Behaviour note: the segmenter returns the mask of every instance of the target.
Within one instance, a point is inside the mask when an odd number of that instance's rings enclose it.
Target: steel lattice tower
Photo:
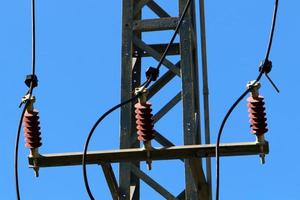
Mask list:
[[[174,17],[170,16],[163,8],[154,1],[145,1],[123,0],[122,49],[122,83],[121,102],[132,97],[132,91],[140,85],[141,75],[141,60],[145,57],[150,57],[158,61],[169,41],[166,40],[165,43],[153,44],[147,44],[143,41],[142,32],[155,32],[159,39],[159,31],[174,30],[182,11],[188,0],[173,1],[172,4],[178,3],[179,7],[178,16]],[[161,89],[176,76],[180,77],[182,81],[182,90],[169,102],[158,113],[163,116],[182,99],[183,109],[183,114],[184,144],[187,145],[199,144],[201,142],[200,131],[200,123],[199,92],[197,49],[195,6],[193,1],[179,32],[179,43],[174,44],[170,50],[169,54],[181,56],[179,63],[173,63],[167,59],[163,63],[168,70],[153,86],[149,88],[149,98],[153,97]],[[186,182],[185,195],[186,199],[198,199],[196,196],[201,195],[203,199],[207,199],[207,189],[201,161],[200,159],[187,159],[184,161]],[[139,168],[139,163],[135,163],[135,167],[127,163],[120,163],[120,192],[127,197],[126,199],[139,199],[139,181],[141,172]],[[136,135],[135,128],[134,109],[133,104],[122,107],[121,113],[121,134],[120,149],[140,148]],[[142,12],[144,5],[149,8],[159,17],[155,19],[142,19]],[[165,146],[170,146],[171,142],[161,134],[156,132],[156,141]],[[153,182],[150,186],[155,187]],[[167,198],[166,194],[161,194]],[[135,173],[138,169],[139,173]]]

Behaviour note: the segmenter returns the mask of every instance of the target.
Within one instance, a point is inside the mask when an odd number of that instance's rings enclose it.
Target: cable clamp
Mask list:
[[[272,69],[272,62],[268,60],[264,60],[260,63],[259,72],[262,72],[266,74],[270,73]]]
[[[146,78],[151,81],[156,81],[159,75],[159,69],[153,67],[149,67],[146,71]]]
[[[35,75],[29,74],[31,75],[27,75],[25,81],[24,81],[27,87],[30,88],[30,87],[34,88],[38,86],[38,79],[36,75]]]
[[[269,73],[271,72],[272,66],[272,62],[268,60],[265,60],[260,63],[259,71],[263,73],[264,73],[268,80],[276,91],[278,93],[280,92],[278,88],[274,82],[268,74]]]

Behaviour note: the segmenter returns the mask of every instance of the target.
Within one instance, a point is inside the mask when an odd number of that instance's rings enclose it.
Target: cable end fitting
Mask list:
[[[38,86],[38,79],[36,75],[35,75],[29,74],[31,75],[27,75],[25,81],[24,81],[27,87],[30,88],[30,87],[32,83],[32,88],[34,88]]]
[[[264,135],[261,135],[257,136],[257,142],[259,143],[260,151],[259,155],[261,162],[262,165],[265,164],[265,158],[266,156],[264,146],[266,142],[265,137],[264,139]]]
[[[33,104],[34,104],[36,100],[35,96],[30,96],[30,94],[25,94],[27,95],[23,96],[21,102],[19,106],[20,108],[24,103],[25,105],[28,101],[30,103],[27,108],[27,110],[32,110],[33,108]]]
[[[38,156],[39,158],[40,156],[38,148],[31,148],[30,151],[29,157],[32,158],[33,158],[33,166],[31,167],[34,171],[35,177],[39,177],[39,168],[37,160]]]
[[[137,87],[139,88],[135,88],[135,95],[140,95],[138,99],[139,104],[140,103],[144,103],[147,102],[147,97],[149,92],[148,92],[147,88],[141,87]]]
[[[247,85],[246,86],[249,90],[250,88],[251,95],[254,97],[258,97],[259,95],[259,90],[261,86],[260,82],[259,82],[255,80],[251,80],[253,81],[248,81]]]
[[[146,78],[151,81],[156,81],[159,75],[159,69],[153,67],[149,67],[146,71]]]

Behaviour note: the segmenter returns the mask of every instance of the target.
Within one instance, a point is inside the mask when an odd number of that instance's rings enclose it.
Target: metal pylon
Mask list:
[[[121,102],[132,97],[134,89],[139,86],[141,78],[141,60],[145,57],[151,57],[158,61],[169,41],[167,40],[163,43],[158,43],[148,44],[142,40],[142,32],[155,32],[159,39],[160,31],[173,30],[176,26],[179,18],[188,0],[179,0],[168,3],[178,3],[178,16],[170,16],[166,10],[154,1],[148,0],[123,0],[122,47],[122,61]],[[170,81],[176,76],[180,77],[182,81],[181,87],[181,91],[158,112],[162,116],[166,114],[174,106],[181,101],[183,106],[183,141],[184,145],[201,144],[200,123],[199,92],[197,49],[195,6],[193,1],[179,31],[179,43],[173,44],[168,55],[178,55],[181,60],[177,63],[173,63],[167,59],[163,63],[168,70],[165,74],[161,75],[160,79],[149,89],[149,98],[152,97]],[[207,199],[208,192],[205,177],[203,172],[201,159],[184,159],[185,173],[185,191],[181,193],[180,198],[185,199]],[[140,176],[139,162],[132,164],[126,163],[120,163],[120,191],[123,197],[121,198],[127,200],[131,199],[135,200],[139,199]],[[136,135],[133,103],[122,108],[121,113],[121,122],[120,145],[120,149],[136,148],[140,147]],[[142,19],[142,14],[145,5],[158,16],[152,19]],[[161,134],[157,132],[156,136],[156,140],[164,146],[170,146],[171,142]],[[155,188],[155,184],[149,185]],[[139,173],[135,173],[137,169]]]

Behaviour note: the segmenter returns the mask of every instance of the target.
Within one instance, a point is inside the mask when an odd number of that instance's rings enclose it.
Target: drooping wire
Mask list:
[[[221,137],[223,130],[224,127],[227,121],[227,120],[232,112],[244,97],[249,93],[250,89],[247,89],[247,90],[243,92],[241,96],[237,99],[227,112],[223,120],[219,129],[218,134],[216,145],[216,200],[219,200],[219,184],[220,180],[219,176],[220,168],[220,162],[219,149]],[[255,82],[255,83],[258,82],[263,74],[261,71],[258,77]]]
[[[139,96],[139,94],[138,94],[127,100],[113,107],[104,113],[96,122],[93,126],[89,133],[85,142],[84,149],[82,157],[82,161],[83,173],[84,182],[86,189],[87,192],[91,200],[95,200],[95,199],[92,193],[88,182],[86,166],[86,160],[88,148],[90,141],[95,130],[102,121],[110,114],[114,111],[128,103],[135,101]],[[160,60],[157,66],[156,65],[156,70],[159,70],[169,51],[171,46],[173,43],[180,28],[185,16],[192,1],[193,0],[188,0],[188,1],[185,6],[180,18],[176,27],[173,35],[164,52],[160,59]],[[146,88],[149,86],[152,81],[152,77],[150,75],[145,82],[141,84],[141,87]]]
[[[25,104],[21,114],[18,126],[15,143],[14,162],[14,171],[15,181],[15,185],[17,200],[19,200],[21,199],[20,195],[19,182],[18,165],[18,161],[19,143],[21,130],[23,118],[26,111],[30,103],[30,100],[32,96],[34,87],[33,84],[31,81],[29,89],[27,93],[29,95],[28,100]],[[32,34],[32,67],[31,65],[32,71],[32,77],[35,77],[36,59],[35,47],[36,45],[35,40],[36,42],[35,31],[35,0],[31,0],[31,14]]]
[[[82,159],[83,171],[84,182],[86,187],[86,189],[91,200],[92,200],[96,199],[94,198],[90,189],[87,177],[86,165],[86,161],[88,146],[91,138],[95,130],[100,123],[110,114],[114,111],[126,104],[135,101],[138,97],[140,95],[135,95],[130,99],[119,104],[113,107],[104,113],[96,122],[93,126],[89,133],[85,143]]]
[[[245,96],[250,92],[251,88],[250,86],[248,89],[243,92],[241,96],[237,99],[229,109],[226,114],[223,120],[219,129],[217,138],[216,147],[216,200],[219,200],[219,194],[220,176],[220,154],[219,150],[221,138],[223,130],[224,127],[228,119],[232,112]],[[268,61],[273,41],[274,31],[275,31],[276,21],[278,9],[278,4],[279,0],[275,0],[273,15],[269,40],[265,57],[265,61]],[[258,76],[252,85],[255,85],[261,78],[264,73],[267,75],[268,74],[263,71],[265,70],[261,70]]]

